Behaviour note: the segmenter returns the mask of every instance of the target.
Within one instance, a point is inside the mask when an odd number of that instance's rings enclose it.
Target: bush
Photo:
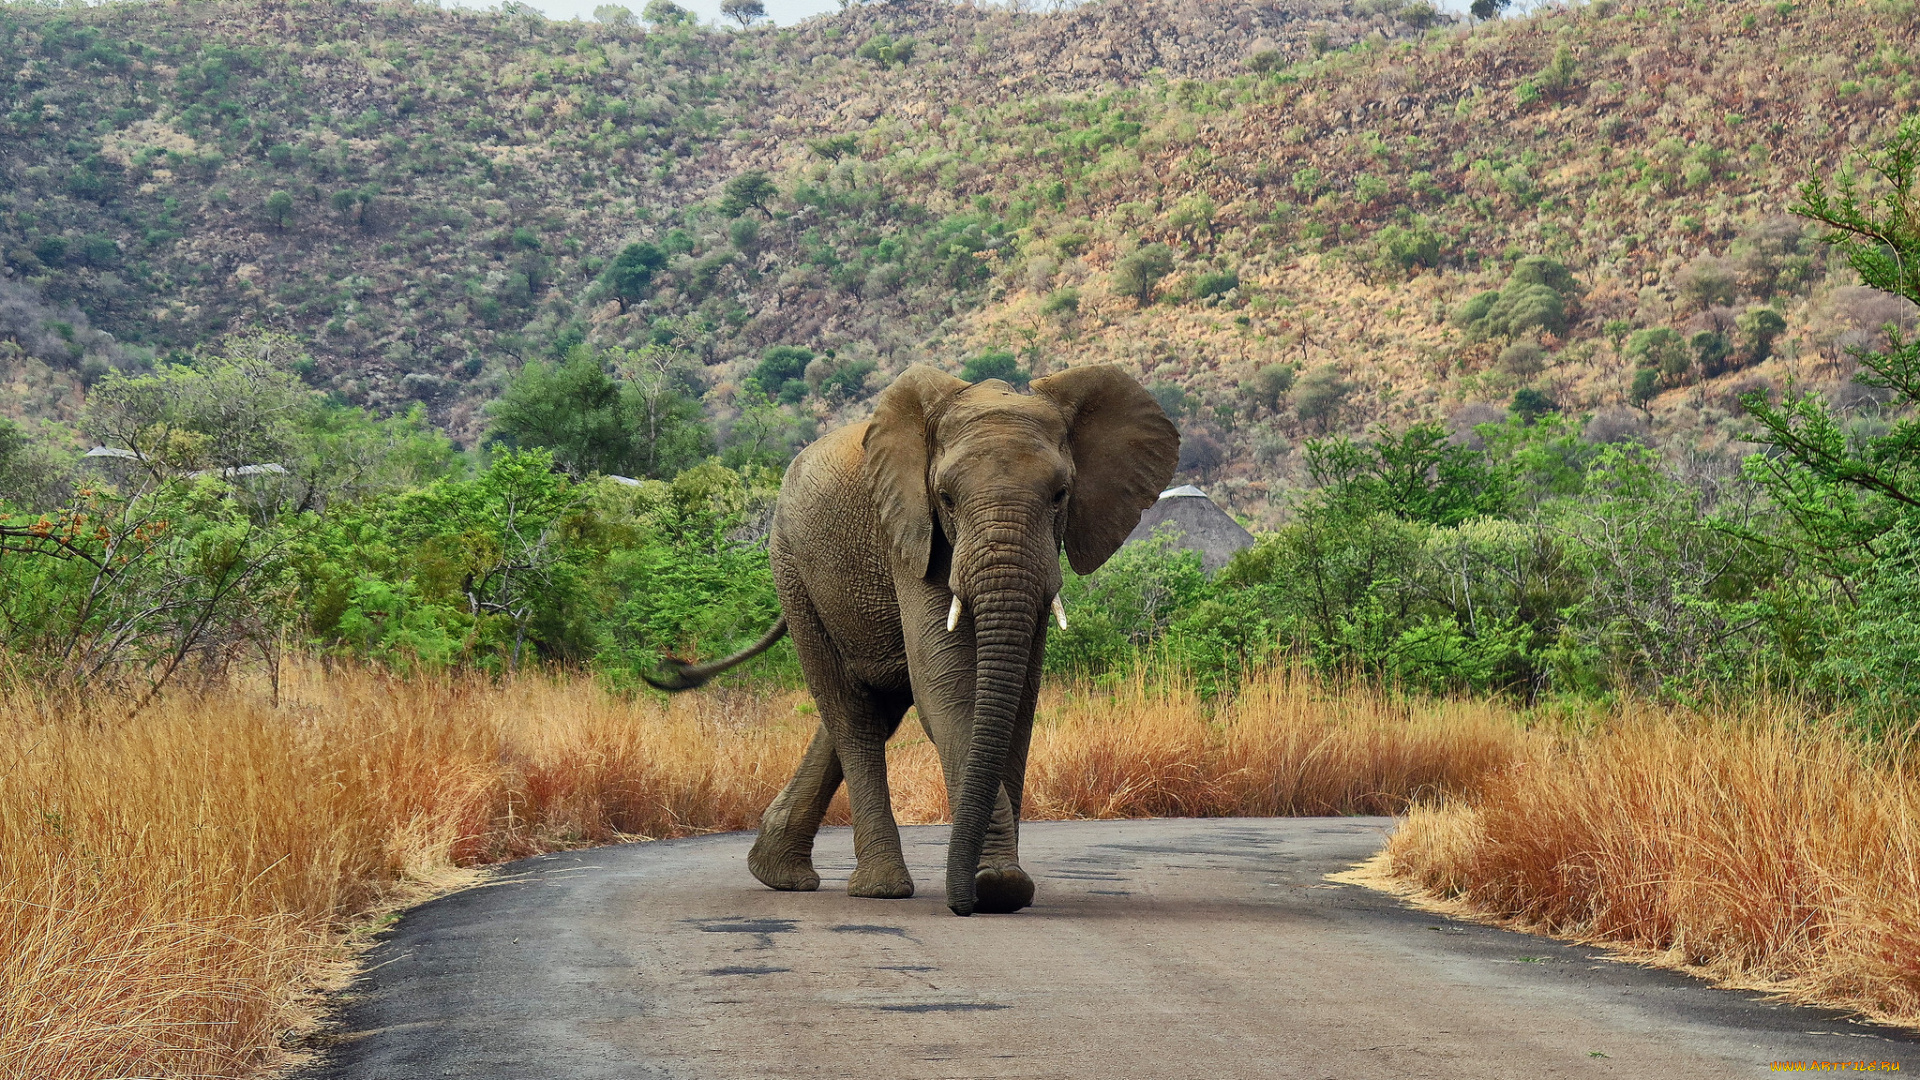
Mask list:
[[[653,278],[667,263],[667,254],[655,245],[645,242],[636,242],[626,246],[607,267],[601,279],[609,295],[618,300],[623,311],[631,304],[640,301],[648,295]]]
[[[1739,348],[1746,363],[1751,364],[1765,360],[1770,355],[1773,342],[1787,327],[1783,317],[1769,307],[1755,307],[1742,314],[1736,321]]]
[[[1292,388],[1295,380],[1296,368],[1290,363],[1275,363],[1262,366],[1257,370],[1244,388],[1256,405],[1276,415],[1279,411],[1282,403]]]
[[[857,48],[855,54],[858,58],[871,61],[882,67],[904,66],[911,62],[917,43],[910,37],[903,37],[897,40],[887,33],[878,33]]]
[[[1678,333],[1666,326],[1635,331],[1628,339],[1624,351],[1627,358],[1643,369],[1653,369],[1661,374],[1670,376],[1684,374],[1690,362],[1688,349]]]
[[[1004,351],[989,351],[964,362],[959,376],[969,382],[976,383],[990,379],[999,379],[1020,388],[1027,386],[1031,375],[1018,366],[1017,359],[1013,353]]]
[[[1222,295],[1239,287],[1240,281],[1236,271],[1211,271],[1199,274],[1193,280],[1191,291],[1194,298],[1203,300]]]
[[[642,19],[659,27],[666,28],[695,24],[699,19],[694,13],[668,0],[648,0],[641,14]]]
[[[1375,234],[1376,263],[1403,271],[1440,266],[1447,244],[1447,237],[1422,222],[1418,222],[1412,226],[1386,225]]]
[[[794,403],[804,399],[808,389],[805,378],[808,365],[815,353],[805,348],[777,344],[766,349],[754,371],[754,377],[762,390],[769,398],[786,403]]]
[[[1352,389],[1335,366],[1327,365],[1312,370],[1301,376],[1294,387],[1293,394],[1296,414],[1302,422],[1317,425],[1323,430],[1332,426]]]
[[[1525,423],[1531,424],[1545,414],[1557,411],[1558,405],[1544,393],[1534,388],[1522,388],[1513,395],[1509,408],[1511,412]]]
[[[1529,256],[1518,261],[1502,289],[1475,295],[1453,314],[1453,322],[1479,336],[1514,337],[1531,330],[1543,330],[1557,334],[1565,332],[1569,319],[1568,300],[1577,295],[1577,284],[1565,266],[1547,257]]]
[[[1167,245],[1162,243],[1150,243],[1115,261],[1109,280],[1110,289],[1117,295],[1130,298],[1143,307],[1150,302],[1157,284],[1170,273],[1174,264],[1173,250]]]

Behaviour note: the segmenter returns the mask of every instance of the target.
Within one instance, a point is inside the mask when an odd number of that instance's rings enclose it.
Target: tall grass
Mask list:
[[[585,680],[394,679],[367,669],[290,671],[278,706],[261,686],[171,696],[129,717],[125,703],[105,702],[88,711],[51,710],[19,687],[0,695],[0,1073],[39,1080],[111,1076],[242,1076],[284,1059],[283,1042],[313,1020],[316,989],[340,968],[347,932],[373,914],[458,879],[459,869],[563,846],[751,827],[801,755],[817,721],[803,693],[700,692],[670,701],[622,699]],[[1049,689],[1031,754],[1028,817],[1390,812],[1425,793],[1463,793],[1534,745],[1506,711],[1487,704],[1411,706],[1361,691],[1335,692],[1303,677],[1273,674],[1218,714],[1180,686]],[[892,753],[893,785],[903,821],[938,822],[946,811],[938,759],[911,721]],[[844,801],[828,820],[845,822]]]
[[[1593,738],[1572,741],[1547,758],[1485,778],[1474,796],[1415,808],[1390,842],[1384,858],[1390,872],[1461,909],[1558,936],[1625,947],[1647,960],[1739,986],[1777,991],[1804,1002],[1848,1007],[1882,1020],[1920,1025],[1920,774],[1899,747],[1871,748],[1830,727],[1791,721],[1793,708],[1759,702],[1736,714],[1707,717],[1635,709]]]

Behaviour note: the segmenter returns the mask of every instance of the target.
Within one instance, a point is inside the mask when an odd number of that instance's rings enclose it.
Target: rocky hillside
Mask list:
[[[20,411],[66,416],[90,374],[261,324],[308,340],[313,381],[381,409],[419,400],[463,439],[482,432],[478,408],[517,364],[575,343],[660,346],[688,359],[721,420],[769,346],[834,352],[785,408],[824,423],[861,410],[861,397],[902,364],[1003,354],[1024,371],[1116,359],[1148,378],[1189,436],[1189,470],[1252,510],[1291,472],[1302,437],[1384,421],[1484,419],[1514,407],[1596,414],[1596,438],[1659,426],[1711,449],[1738,439],[1736,392],[1798,381],[1873,401],[1847,385],[1849,348],[1912,313],[1858,287],[1786,210],[1806,176],[1830,171],[1916,108],[1915,1],[1591,4],[1467,28],[1403,0],[1331,4],[1104,2],[1046,15],[909,0],[738,34],[684,25],[590,25],[395,4],[169,4],[0,10],[5,115],[0,357]],[[643,290],[621,299],[605,285],[608,260],[638,240],[659,249]]]
[[[1185,0],[1091,6],[1053,17],[911,0],[811,20],[799,27],[730,33],[691,25],[588,25],[407,4],[205,3],[0,8],[1,132],[0,252],[6,263],[0,313],[13,410],[63,416],[90,374],[255,324],[293,331],[311,341],[315,379],[376,408],[422,398],[460,435],[478,433],[473,408],[522,357],[544,353],[579,311],[585,290],[610,255],[636,238],[661,241],[679,258],[677,302],[652,305],[657,332],[713,364],[784,340],[816,344],[834,335],[861,298],[841,292],[792,294],[777,244],[740,244],[717,269],[697,224],[720,183],[752,167],[780,169],[806,157],[808,140],[866,133],[895,123],[938,124],[947,111],[1168,78],[1221,78],[1258,51],[1297,58],[1408,24],[1320,3],[1214,5]],[[882,207],[888,226],[918,225],[929,212],[916,204]],[[918,336],[905,326],[884,344],[895,350]],[[947,296],[914,307],[951,313]]]

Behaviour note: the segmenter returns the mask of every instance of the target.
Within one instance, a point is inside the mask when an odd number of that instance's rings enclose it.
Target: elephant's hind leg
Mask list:
[[[898,828],[892,813],[884,748],[912,702],[910,691],[890,692],[864,684],[849,669],[806,596],[782,597],[789,614],[789,628],[833,751],[847,786],[853,819],[856,868],[849,880],[848,893],[857,897],[890,899],[911,897],[915,889],[904,860]],[[822,791],[813,795],[823,807],[833,790],[821,784]],[[805,789],[794,787],[796,802]],[[803,782],[797,773],[794,784]]]
[[[811,860],[815,836],[830,803],[842,781],[842,770],[830,734],[823,725],[817,731],[796,773],[763,814],[758,835],[749,855],[748,866],[754,877],[768,887],[779,891],[815,891],[820,880]]]

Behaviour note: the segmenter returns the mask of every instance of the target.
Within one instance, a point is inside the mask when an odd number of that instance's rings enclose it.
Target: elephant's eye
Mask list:
[[[938,496],[941,503],[946,509],[952,510],[955,504],[953,496],[950,492],[942,491]]]
[[[1054,494],[1052,501],[1055,506],[1062,505],[1067,497],[1067,489],[1063,487]]]

